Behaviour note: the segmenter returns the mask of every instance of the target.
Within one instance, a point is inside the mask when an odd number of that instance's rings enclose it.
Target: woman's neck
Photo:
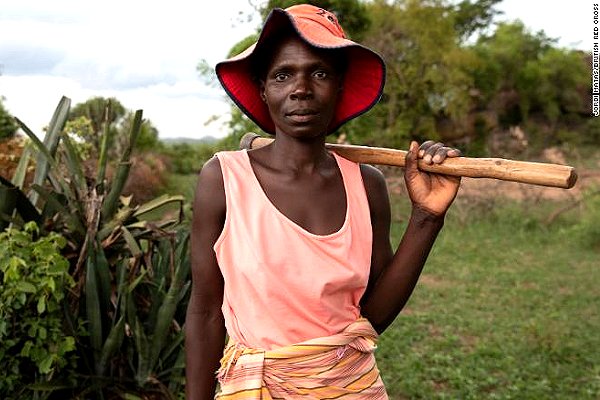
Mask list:
[[[307,139],[302,139],[294,138],[283,134],[281,135],[276,135],[276,139],[271,146],[270,157],[275,166],[292,171],[303,172],[312,172],[323,166],[323,164],[332,159],[325,148],[325,137],[323,136]]]

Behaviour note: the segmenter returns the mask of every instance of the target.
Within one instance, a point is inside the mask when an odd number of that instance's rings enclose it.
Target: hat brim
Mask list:
[[[260,96],[260,84],[251,74],[251,58],[270,36],[287,27],[292,27],[299,37],[311,46],[322,49],[344,49],[347,54],[348,64],[343,78],[342,87],[334,115],[328,129],[328,134],[337,130],[341,125],[371,109],[380,99],[385,82],[385,63],[377,53],[348,39],[335,36],[323,24],[309,18],[295,18],[282,9],[274,9],[267,18],[257,42],[252,45],[238,55],[216,65],[216,72],[219,80],[225,90],[239,108],[263,130],[270,134],[275,134],[275,127],[267,106]]]

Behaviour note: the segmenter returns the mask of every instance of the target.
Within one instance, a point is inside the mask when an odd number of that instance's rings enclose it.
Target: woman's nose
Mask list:
[[[306,99],[307,98],[312,97],[312,91],[308,77],[302,76],[298,76],[292,91],[290,95],[291,99],[296,100]]]

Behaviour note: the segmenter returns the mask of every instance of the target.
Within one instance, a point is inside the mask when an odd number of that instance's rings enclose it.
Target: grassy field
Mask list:
[[[382,375],[392,399],[600,399],[600,203],[596,196],[579,209],[566,213],[548,227],[543,223],[548,214],[559,206],[554,202],[540,202],[534,205],[512,202],[499,202],[493,211],[483,207],[471,209],[466,219],[455,210],[449,213],[445,227],[434,248],[421,279],[407,306],[395,322],[381,337],[377,354]],[[407,205],[405,199],[395,195],[392,201],[394,210],[393,238],[397,243],[404,228]]]

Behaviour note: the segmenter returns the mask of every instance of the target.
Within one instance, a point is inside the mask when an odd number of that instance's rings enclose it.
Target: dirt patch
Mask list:
[[[438,277],[431,275],[426,274],[422,274],[419,279],[419,283],[420,283],[431,288],[441,288],[450,286],[450,284],[446,281]]]
[[[447,382],[449,381],[439,380],[432,380],[431,383],[435,392],[445,392],[449,390],[451,385]]]
[[[572,295],[573,293],[573,289],[569,287],[559,287],[558,292],[559,294],[564,295]]]
[[[520,288],[530,290],[539,290],[539,286],[538,284],[534,282],[525,281],[518,284],[519,289]]]
[[[26,143],[25,138],[18,136],[12,138],[0,140],[0,176],[8,180],[12,179],[14,175],[25,147]],[[29,185],[33,178],[34,167],[33,166],[33,162],[30,162],[26,175],[25,186]]]
[[[479,337],[472,335],[462,334],[458,336],[461,343],[463,349],[468,352],[472,352],[476,347],[479,341]]]
[[[429,337],[438,338],[442,337],[443,336],[442,329],[441,329],[435,325],[429,325],[428,327],[428,331]]]
[[[401,311],[401,313],[403,316],[414,315],[416,313],[411,307],[407,306],[405,306]]]

